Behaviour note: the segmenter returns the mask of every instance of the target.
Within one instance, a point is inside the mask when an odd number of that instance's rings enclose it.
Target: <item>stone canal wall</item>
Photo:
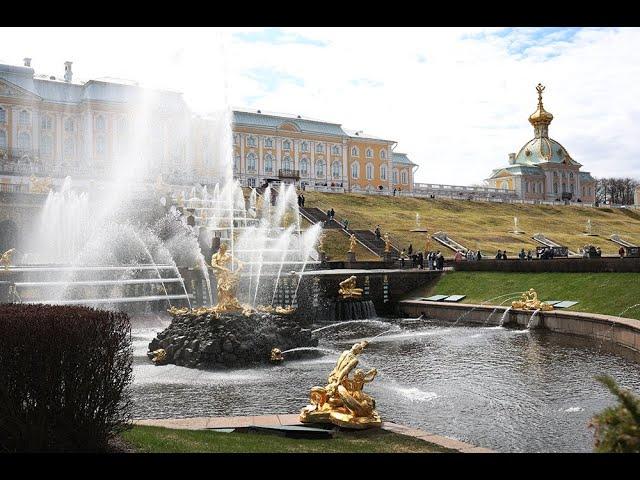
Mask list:
[[[558,310],[547,312],[538,312],[532,322],[532,327],[545,329],[555,332],[571,334],[616,344],[640,353],[640,320],[624,318],[606,315]],[[398,313],[411,317],[417,317],[421,315],[449,322],[473,323],[491,325],[500,325],[503,314],[509,307],[466,304],[451,304],[418,300],[404,300],[397,303]],[[526,327],[534,312],[510,309],[506,316],[504,324],[513,323]]]
[[[457,262],[447,261],[446,266],[452,267],[457,271],[478,271],[536,273],[551,272],[574,273],[592,273],[603,272],[622,273],[627,272],[640,273],[640,258],[627,257],[623,258],[615,257],[600,257],[598,258],[557,258],[545,260],[535,259],[530,261],[517,259],[500,260],[490,259],[484,259],[480,261],[463,261]]]

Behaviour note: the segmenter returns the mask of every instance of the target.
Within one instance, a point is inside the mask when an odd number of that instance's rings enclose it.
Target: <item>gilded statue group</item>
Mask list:
[[[525,310],[536,310],[549,311],[553,310],[553,306],[545,303],[539,300],[537,294],[534,289],[530,289],[523,293],[520,300],[514,301],[512,303],[512,308],[516,309]]]
[[[364,385],[371,382],[377,374],[377,370],[373,368],[366,372],[360,369],[355,369],[359,362],[358,356],[368,344],[366,340],[353,345],[350,350],[345,350],[340,356],[334,368],[329,375],[327,385],[323,387],[316,386],[310,389],[310,404],[302,409],[300,415],[300,421],[304,423],[329,423],[348,428],[361,429],[381,426],[381,419],[375,408],[375,400],[363,392]],[[353,377],[349,376],[353,370]]]

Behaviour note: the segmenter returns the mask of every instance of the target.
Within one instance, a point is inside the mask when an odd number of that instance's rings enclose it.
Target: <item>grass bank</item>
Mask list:
[[[468,296],[461,302],[468,303],[480,303],[496,296],[513,292],[520,292],[533,287],[541,300],[570,300],[580,302],[568,310],[613,315],[618,315],[630,306],[640,302],[640,275],[636,273],[514,273],[492,272],[446,272],[436,284],[414,292],[417,295],[452,294],[463,294]],[[627,311],[624,316],[628,318],[640,319],[640,306]],[[488,304],[498,304],[511,297],[503,297]],[[510,305],[510,301],[503,304]]]
[[[198,430],[181,430],[147,426],[135,426],[130,430],[123,433],[121,438],[138,452],[159,453],[427,453],[450,452],[443,448],[415,438],[397,434],[383,430],[369,430],[357,432],[339,432],[333,439],[293,439],[269,433],[238,432],[224,433]]]
[[[604,254],[616,254],[619,246],[609,240],[609,236],[615,233],[636,244],[640,244],[640,210],[561,206],[506,204],[461,200],[388,197],[359,194],[334,194],[315,192],[305,192],[306,207],[319,207],[323,212],[333,207],[338,220],[348,219],[350,228],[373,230],[377,224],[381,225],[384,232],[389,232],[394,245],[406,248],[410,241],[415,248],[425,249],[426,235],[409,231],[416,228],[416,212],[420,219],[420,225],[427,228],[429,232],[444,231],[457,241],[474,250],[480,249],[484,254],[493,255],[498,249],[505,250],[512,258],[522,248],[534,250],[537,243],[530,238],[536,233],[542,233],[576,252],[588,243],[601,247]],[[519,218],[519,229],[526,232],[521,235],[509,234],[514,225],[514,216]],[[598,236],[585,236],[584,232],[589,218],[592,224],[592,232]],[[327,251],[331,254],[344,256],[344,251]],[[442,248],[432,241],[431,248]],[[445,251],[445,255],[450,256],[453,252]]]

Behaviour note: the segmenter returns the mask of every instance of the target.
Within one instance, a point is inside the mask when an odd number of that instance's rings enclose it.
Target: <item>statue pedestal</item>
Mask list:
[[[319,260],[321,263],[322,264],[326,264],[327,262],[327,257],[325,252],[321,251],[320,253],[319,251]]]
[[[384,252],[383,255],[383,261],[386,263],[391,263],[393,262],[392,253],[390,252]]]
[[[352,263],[356,262],[356,256],[355,252],[347,252],[347,256],[346,259],[347,263]]]

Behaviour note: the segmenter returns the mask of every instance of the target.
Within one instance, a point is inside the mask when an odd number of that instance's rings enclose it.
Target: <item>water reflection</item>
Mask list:
[[[361,356],[362,368],[377,367],[380,374],[368,388],[377,401],[377,408],[383,418],[500,451],[555,452],[592,451],[592,433],[587,427],[590,416],[615,402],[609,393],[593,379],[598,374],[609,373],[624,387],[640,392],[640,366],[632,351],[615,349],[598,351],[597,344],[586,339],[539,330],[530,332],[497,327],[448,326],[431,321],[391,321],[378,324],[356,324],[320,332],[320,348],[337,351],[350,347],[353,342],[390,330],[375,339]],[[167,318],[133,319],[135,418],[146,418],[241,415],[297,412],[306,402],[310,386],[323,384],[338,355],[289,360],[279,365],[231,371],[201,371],[171,365],[159,367],[151,365],[145,355],[148,341],[169,323]]]

